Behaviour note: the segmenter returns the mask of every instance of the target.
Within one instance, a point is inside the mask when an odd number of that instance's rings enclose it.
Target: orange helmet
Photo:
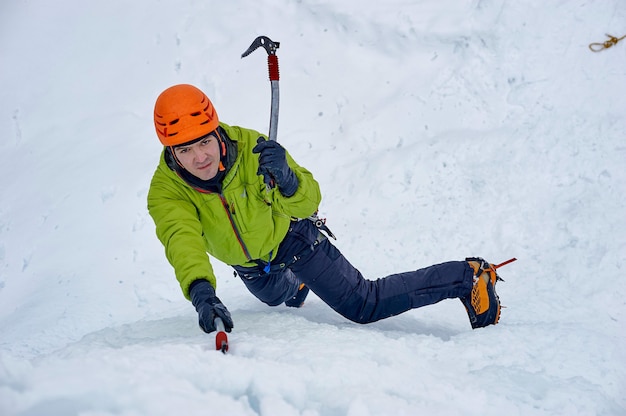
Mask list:
[[[164,146],[174,146],[189,142],[204,136],[215,130],[219,124],[218,116],[212,103],[202,91],[192,85],[182,84],[172,86],[161,93],[157,99],[154,110],[154,122],[158,138]]]

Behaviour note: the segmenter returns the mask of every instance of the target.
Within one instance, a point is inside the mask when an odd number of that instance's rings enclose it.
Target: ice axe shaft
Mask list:
[[[266,51],[268,55],[268,66],[269,78],[271,85],[271,110],[270,114],[269,139],[276,141],[277,139],[277,131],[279,107],[279,69],[278,58],[276,54],[276,49],[278,49],[280,44],[279,42],[275,42],[265,36],[260,36],[255,39],[247,50],[240,56],[243,58],[249,55],[259,47],[263,47]]]

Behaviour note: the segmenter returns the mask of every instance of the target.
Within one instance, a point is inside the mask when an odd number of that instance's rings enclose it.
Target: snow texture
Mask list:
[[[0,8],[0,132],[0,197],[0,414],[5,415],[414,415],[626,415],[626,92],[626,40],[603,52],[593,54],[587,45],[626,34],[626,3],[619,0],[530,1],[478,0],[371,1],[289,0],[210,2],[183,0],[90,1],[5,1]],[[152,107],[160,91],[176,83],[195,83],[211,97],[223,122],[267,131],[271,98],[263,49],[242,60],[239,56],[259,34],[280,42],[281,100],[278,140],[319,179],[324,197],[320,210],[339,239],[336,246],[370,279],[468,256],[481,256],[496,264],[514,256],[520,260],[501,269],[500,297],[506,306],[499,325],[473,331],[460,301],[450,300],[369,325],[356,325],[336,314],[313,294],[300,310],[267,307],[250,295],[228,266],[215,262],[219,294],[236,321],[227,356],[214,351],[214,337],[199,331],[195,310],[182,296],[146,209],[147,189],[161,150],[152,125]]]

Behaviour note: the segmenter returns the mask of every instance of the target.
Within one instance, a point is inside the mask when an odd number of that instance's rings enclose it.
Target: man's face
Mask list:
[[[181,165],[189,172],[200,179],[205,180],[211,179],[217,175],[220,162],[220,146],[217,138],[212,134],[199,141],[190,145],[182,146],[178,146],[174,148],[175,154]]]

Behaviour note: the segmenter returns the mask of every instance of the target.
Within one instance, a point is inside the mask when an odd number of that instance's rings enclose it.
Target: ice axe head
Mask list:
[[[247,50],[242,54],[242,58],[247,56],[251,54],[255,50],[260,47],[264,47],[268,54],[269,55],[275,55],[278,48],[279,48],[280,44],[279,42],[275,42],[265,36],[260,36],[255,39]]]
[[[271,83],[272,98],[271,105],[269,137],[270,140],[275,141],[277,136],[278,109],[279,101],[279,71],[278,56],[276,55],[276,51],[281,43],[275,42],[265,36],[260,36],[255,39],[247,50],[242,54],[242,58],[248,56],[255,50],[260,47],[264,47],[268,55],[267,59],[268,65],[269,79]]]

